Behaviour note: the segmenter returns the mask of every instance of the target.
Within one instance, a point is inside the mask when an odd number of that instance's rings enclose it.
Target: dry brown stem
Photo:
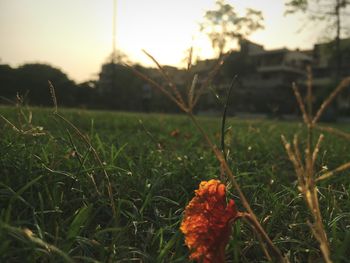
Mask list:
[[[112,211],[113,217],[117,222],[117,217],[116,208],[114,200],[114,196],[112,187],[109,176],[105,168],[104,167],[103,163],[98,154],[96,150],[92,145],[88,137],[83,134],[82,133],[74,124],[58,113],[57,108],[57,100],[55,99],[53,101],[55,109],[54,111],[54,115],[56,116],[73,129],[73,131],[77,134],[78,138],[80,138],[92,152],[95,160],[99,166],[102,171],[107,182],[107,187],[108,195]],[[53,99],[54,98],[56,98],[55,91],[54,87],[51,82],[49,82],[51,95]],[[91,175],[93,183],[95,184],[95,178]],[[95,186],[97,190],[97,186],[95,185]]]
[[[314,223],[310,225],[312,232],[315,238],[319,241],[322,254],[325,262],[332,262],[330,258],[330,253],[329,246],[326,233],[322,221],[322,217],[320,211],[317,192],[317,187],[315,186],[313,161],[312,155],[314,154],[317,156],[318,149],[311,154],[311,149],[306,149],[306,161],[305,168],[298,160],[297,154],[296,152],[300,150],[292,150],[289,142],[282,136],[282,140],[290,160],[294,166],[295,171],[298,179],[299,190],[302,194],[305,201],[310,211],[313,218]],[[319,138],[319,144],[322,140],[322,137]]]
[[[306,96],[308,115],[308,117],[310,120],[313,113],[312,109],[313,99],[312,88],[313,78],[312,73],[311,66],[307,66],[307,98]]]
[[[309,123],[310,122],[308,118],[308,114],[307,114],[303,100],[296,84],[294,82],[292,85],[293,90],[299,106],[300,110],[301,110],[303,119],[305,123]]]
[[[208,144],[212,150],[218,160],[225,171],[229,179],[236,190],[244,207],[248,211],[251,220],[256,230],[261,236],[263,240],[264,240],[270,251],[279,262],[290,262],[285,258],[283,257],[281,252],[273,243],[261,225],[255,214],[251,208],[249,203],[235,178],[235,177],[228,164],[224,157],[223,153],[218,149],[216,145],[212,143],[212,142],[205,132],[199,124],[194,115],[190,113],[189,116]]]
[[[343,79],[337,87],[329,96],[321,105],[315,116],[312,121],[313,125],[314,124],[318,121],[325,110],[331,103],[341,91],[350,85],[350,77],[346,77],[348,78]]]
[[[17,126],[2,115],[0,113],[0,118],[10,126],[15,131],[21,134],[22,135],[27,135],[35,137],[44,135],[48,135],[47,134],[43,129],[44,128],[40,126],[36,126],[32,124],[32,112],[30,111],[26,114],[23,109],[23,100],[17,93],[15,105],[17,109],[17,120],[18,124]]]
[[[187,61],[187,71],[191,71],[190,70],[192,66],[193,49],[193,48],[192,46],[189,50],[189,53]]]
[[[160,91],[171,100],[182,110],[186,112],[187,112],[187,108],[182,104],[167,90],[161,85],[156,82],[141,72],[137,70],[133,67],[129,65],[126,64],[125,66],[129,68],[130,70],[134,72],[135,76],[136,75],[148,83],[153,87],[159,90]]]
[[[214,67],[206,79],[202,84],[197,93],[195,93],[196,82],[195,78],[192,83],[192,85],[187,94],[188,98],[188,105],[185,104],[184,101],[177,98],[168,93],[164,92],[165,89],[161,86],[153,81],[142,73],[137,71],[136,69],[131,68],[137,75],[146,81],[152,86],[160,90],[167,96],[171,98],[190,118],[196,127],[202,135],[204,139],[210,147],[218,161],[220,162],[220,166],[225,172],[227,176],[236,190],[239,196],[244,207],[247,211],[249,213],[249,217],[255,229],[265,243],[269,250],[277,262],[289,262],[289,260],[283,257],[281,252],[273,243],[261,225],[259,221],[251,208],[249,203],[241,189],[233,173],[225,159],[223,154],[211,140],[207,134],[203,129],[191,111],[197,102],[204,89],[206,89],[221,67],[226,56],[223,56]],[[151,56],[148,56],[159,66],[157,67],[161,70],[159,63]],[[164,79],[167,77],[163,75]]]
[[[179,91],[176,86],[176,85],[164,68],[162,67],[154,57],[144,50],[143,51],[157,66],[164,79],[167,81],[168,85],[172,90],[174,94],[177,101],[181,104],[185,104],[183,99]]]
[[[295,158],[297,161],[299,169],[301,169],[302,174],[304,171],[302,158],[299,148],[298,144],[299,146],[298,138],[297,134],[295,134],[293,140],[293,146],[294,150]]]
[[[332,127],[329,127],[317,125],[314,127],[319,130],[328,132],[344,139],[349,140],[350,140],[350,133],[347,133],[340,130]]]
[[[350,162],[346,163],[342,165],[341,165],[335,169],[324,174],[316,179],[316,182],[319,181],[326,179],[336,174],[337,173],[344,171],[348,169],[350,169]]]
[[[214,78],[217,74],[221,68],[225,60],[229,55],[231,53],[228,53],[223,56],[220,57],[217,62],[214,66],[209,73],[207,77],[202,83],[200,87],[197,92],[197,94],[194,99],[194,105],[196,104],[203,93],[205,89],[207,89],[210,85]]]
[[[52,81],[48,81],[50,93],[51,95],[52,101],[54,105],[54,113],[57,113],[58,111],[58,107],[57,100],[54,87],[52,83],[50,82]]]
[[[249,213],[244,212],[240,212],[239,214],[239,218],[243,219],[242,220],[250,225],[252,229],[255,233],[259,241],[260,245],[261,248],[264,253],[266,258],[271,262],[273,261],[271,256],[262,238],[260,233],[257,231],[257,227],[255,226],[255,222],[251,217]]]
[[[194,105],[194,97],[195,89],[197,85],[198,81],[198,76],[196,73],[193,78],[193,80],[190,87],[188,91],[188,102],[189,108],[193,109]]]
[[[345,133],[334,128],[317,126],[317,122],[325,110],[342,90],[346,87],[350,85],[350,77],[344,79],[321,105],[314,117],[312,107],[313,102],[312,87],[312,72],[309,66],[307,70],[308,76],[307,85],[306,104],[307,108],[306,109],[301,95],[296,85],[292,86],[297,101],[305,124],[307,128],[307,133],[304,162],[302,160],[298,144],[297,136],[294,136],[293,145],[293,150],[290,144],[282,135],[282,140],[289,158],[293,165],[298,179],[299,189],[311,213],[313,219],[312,223],[308,222],[313,235],[319,243],[321,252],[323,256],[324,261],[328,263],[332,262],[330,255],[330,249],[320,210],[316,182],[328,178],[336,173],[350,168],[350,162],[342,165],[332,171],[326,173],[315,180],[315,167],[317,159],[324,136],[321,133],[315,146],[313,146],[313,134],[315,128],[332,133],[347,139],[350,140],[350,134]]]
[[[325,135],[321,134],[320,135],[317,142],[312,155],[312,164],[314,167],[317,158],[317,154],[318,155],[321,144],[324,138],[324,136]]]

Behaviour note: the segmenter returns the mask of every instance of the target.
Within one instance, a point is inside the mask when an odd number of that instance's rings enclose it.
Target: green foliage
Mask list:
[[[22,94],[27,94],[30,103],[36,105],[49,105],[51,100],[50,95],[48,91],[48,79],[56,85],[57,95],[63,105],[72,105],[74,98],[74,92],[73,88],[75,84],[60,70],[51,66],[44,64],[26,64],[16,69],[16,86],[11,93],[13,98],[17,93]]]
[[[7,262],[176,262],[187,262],[188,252],[179,229],[183,210],[191,198],[200,181],[221,177],[218,163],[185,116],[153,115],[73,110],[64,110],[60,113],[79,128],[83,135],[88,136],[92,146],[97,151],[111,182],[117,215],[113,216],[103,171],[96,161],[91,148],[84,143],[71,126],[53,115],[50,110],[33,109],[33,127],[43,126],[42,135],[18,132],[1,119],[0,126],[0,262]],[[276,245],[295,262],[314,262],[320,259],[318,244],[312,237],[306,223],[309,218],[309,213],[298,191],[294,171],[280,141],[280,133],[290,136],[295,132],[305,134],[303,128],[296,123],[227,119],[226,149],[230,151],[229,162],[254,210]],[[350,226],[350,185],[348,175],[344,173],[319,186],[321,208],[335,261],[345,261],[349,258]],[[233,236],[227,249],[227,262],[264,262],[264,256],[251,227],[240,221],[233,228]],[[327,135],[318,163],[319,170],[326,166],[331,170],[348,160],[349,144]],[[200,123],[218,145],[220,138],[220,120],[212,118],[199,118]],[[20,126],[15,109],[2,107],[0,113],[18,128],[25,130],[27,126]],[[241,204],[233,189],[229,186],[229,198],[234,198],[240,208]],[[344,125],[344,129],[350,130],[349,125]]]
[[[340,37],[340,34],[346,32],[348,29],[348,23],[344,23],[347,21],[347,16],[348,8],[350,5],[350,0],[286,0],[285,3],[286,9],[285,14],[292,14],[300,12],[307,14],[310,20],[323,21],[325,22],[325,29],[327,33],[331,31],[331,33],[336,32],[337,37]]]
[[[204,16],[204,21],[200,25],[200,30],[207,34],[211,41],[214,49],[217,49],[219,55],[223,54],[228,43],[229,43],[233,40],[239,40],[244,38],[248,36],[255,31],[262,28],[263,17],[261,12],[250,8],[247,9],[245,15],[241,16],[235,11],[234,7],[227,3],[223,0],[217,0],[216,3],[217,9],[213,10],[207,10]]]
[[[290,1],[286,3],[286,7],[288,8],[285,13],[287,14],[291,14],[300,11],[306,12],[306,11],[308,7],[308,0],[288,0]]]

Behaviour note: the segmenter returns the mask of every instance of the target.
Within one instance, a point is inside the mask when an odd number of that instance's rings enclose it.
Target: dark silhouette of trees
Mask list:
[[[16,95],[15,91],[14,93],[16,83],[15,72],[16,70],[12,68],[8,65],[0,65],[0,102],[2,102],[6,101],[10,99]]]
[[[14,69],[7,65],[0,65],[0,96],[9,100],[13,100],[16,96],[18,94],[25,97],[26,102],[33,105],[47,106],[52,105],[52,101],[48,86],[48,81],[50,81],[54,84],[57,98],[61,105],[69,106],[73,106],[75,102],[76,91],[74,82],[67,77],[62,71],[49,65],[43,64],[26,64]]]
[[[16,69],[16,90],[23,94],[28,92],[28,100],[30,104],[41,105],[47,106],[52,104],[52,99],[48,87],[48,81],[51,81],[54,85],[57,98],[60,104],[70,106],[74,106],[74,91],[75,83],[69,79],[62,71],[49,65],[43,64],[26,64]]]

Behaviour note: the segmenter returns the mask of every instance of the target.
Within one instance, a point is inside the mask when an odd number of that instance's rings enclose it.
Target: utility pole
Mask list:
[[[343,25],[341,24],[342,20],[341,15],[341,10],[346,8],[349,4],[350,6],[350,1],[346,0],[336,0],[336,2],[334,10],[334,14],[336,17],[335,25],[336,27],[335,49],[336,67],[336,79],[338,82],[341,78],[342,63],[341,48],[341,33],[342,27]]]
[[[340,44],[340,37],[341,23],[340,16],[341,0],[336,0],[335,10],[336,20],[336,36],[335,43],[336,69],[336,81],[338,82],[340,78],[341,70],[341,63]]]
[[[110,68],[110,87],[109,89],[112,95],[115,91],[116,92],[117,87],[116,68],[118,61],[116,59],[117,55],[116,44],[116,24],[117,4],[117,0],[113,0],[113,4],[112,31],[112,50]],[[115,102],[112,102],[112,104],[115,104]]]
[[[116,25],[117,7],[117,0],[113,0],[113,9],[112,30],[112,61],[113,65],[115,63],[116,51]]]

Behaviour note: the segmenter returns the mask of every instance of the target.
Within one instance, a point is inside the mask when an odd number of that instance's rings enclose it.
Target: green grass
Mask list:
[[[51,109],[33,108],[32,127],[23,118],[19,124],[19,116],[14,108],[2,107],[0,113],[19,128],[27,131],[38,126],[42,127],[45,135],[33,136],[38,129],[22,134],[16,131],[4,121],[0,119],[0,262],[187,262],[188,252],[179,229],[183,210],[191,198],[200,181],[219,177],[220,171],[218,163],[188,118],[176,115],[119,113],[77,110],[62,110],[61,114],[89,137],[103,164],[103,169],[94,156],[92,150],[68,123],[54,116]],[[226,143],[230,153],[230,164],[254,210],[273,241],[294,262],[321,262],[321,255],[306,223],[311,217],[297,189],[295,175],[279,138],[283,132],[289,139],[296,132],[302,136],[305,132],[300,124],[285,122],[229,119],[227,125],[230,129],[226,135]],[[319,184],[321,209],[331,246],[332,256],[335,262],[346,262],[350,256],[350,174],[346,172]],[[232,238],[227,249],[227,262],[264,262],[263,253],[250,227],[238,221],[234,226]],[[318,162],[318,167],[326,166],[331,169],[349,160],[349,143],[327,134]],[[219,146],[220,134],[220,118],[200,118],[200,123]],[[104,170],[108,173],[116,209],[114,215],[111,207]],[[234,190],[229,187],[229,197],[234,198],[241,210],[241,203]],[[179,132],[176,137],[170,135],[176,128]],[[350,126],[340,125],[342,129],[349,130]]]

